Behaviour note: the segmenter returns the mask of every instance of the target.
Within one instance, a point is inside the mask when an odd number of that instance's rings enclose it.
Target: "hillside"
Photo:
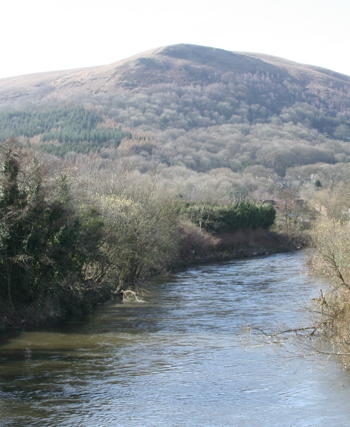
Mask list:
[[[239,192],[256,190],[254,180],[267,181],[262,185],[267,193],[283,177],[299,184],[321,178],[323,182],[334,179],[335,168],[331,165],[338,164],[337,172],[345,170],[350,158],[350,77],[327,70],[261,54],[239,53],[193,45],[176,45],[156,49],[110,65],[76,70],[61,71],[9,78],[0,80],[0,138],[4,140],[12,136],[56,155],[63,156],[70,152],[86,153],[99,152],[105,163],[127,159],[131,166],[143,174],[156,169],[170,181],[177,177],[191,177],[191,186],[206,176],[208,182],[219,175]]]

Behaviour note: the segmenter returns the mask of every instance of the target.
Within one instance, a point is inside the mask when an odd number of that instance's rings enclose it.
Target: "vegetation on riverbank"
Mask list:
[[[321,331],[330,347],[326,350],[331,354],[338,356],[346,367],[350,367],[350,245],[350,217],[349,212],[350,202],[348,189],[346,185],[342,185],[331,193],[324,192],[319,196],[318,205],[320,216],[313,230],[313,241],[315,250],[310,261],[310,267],[314,273],[326,279],[329,284],[327,291],[321,294],[317,301],[322,318],[322,326]]]
[[[70,193],[67,181],[64,177],[51,182],[44,178],[43,171],[34,159],[12,150],[5,152],[0,187],[0,283],[1,319],[2,323],[17,324],[29,319],[38,322],[51,317],[58,317],[80,309],[95,298],[101,288],[108,263],[108,258],[104,249],[105,239],[101,215],[93,207],[76,205]]]
[[[275,209],[269,204],[261,204],[245,200],[223,205],[177,201],[160,192],[156,184],[137,187],[110,180],[99,187],[89,185],[88,190],[82,190],[81,177],[74,184],[58,169],[52,169],[50,175],[31,153],[7,148],[2,155],[2,170],[0,184],[0,327],[33,325],[81,313],[127,289],[135,290],[141,281],[163,272],[200,262],[229,259],[235,257],[261,255],[295,248],[295,244],[286,237],[269,231],[275,217]]]
[[[257,228],[267,229],[272,226],[276,217],[276,212],[271,204],[262,204],[254,203],[244,200],[232,203],[228,205],[217,205],[201,203],[185,203],[179,204],[179,213],[190,221],[208,232],[217,233],[233,232],[242,229],[259,229]]]

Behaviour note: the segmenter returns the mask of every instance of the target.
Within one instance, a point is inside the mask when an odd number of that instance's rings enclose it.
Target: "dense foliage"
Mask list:
[[[258,228],[267,229],[274,223],[276,212],[272,205],[268,204],[259,204],[248,201],[242,201],[224,206],[194,203],[186,203],[179,208],[182,215],[208,232],[219,233],[233,232],[240,229],[256,229]]]
[[[80,303],[92,286],[97,287],[103,279],[108,261],[102,249],[103,241],[103,223],[98,213],[92,209],[80,209],[75,206],[70,196],[66,180],[63,178],[52,187],[46,187],[40,167],[34,164],[28,171],[24,168],[18,153],[8,151],[5,156],[0,186],[0,296],[14,311],[29,305],[41,305],[49,301],[59,310],[72,308],[79,309]]]
[[[177,256],[179,239],[178,227],[179,223],[176,211],[169,200],[162,200],[157,193],[144,189],[143,194],[125,194],[116,192],[106,195],[100,194],[97,201],[108,228],[109,256],[115,275],[115,283],[118,289],[135,288],[138,282],[146,277],[165,271],[173,263]]]
[[[23,320],[35,323],[50,318],[61,318],[72,313],[79,312],[123,289],[135,287],[139,281],[150,275],[163,271],[176,259],[178,246],[178,216],[171,203],[158,199],[156,194],[143,191],[139,196],[124,195],[117,191],[108,194],[90,194],[90,200],[74,198],[66,177],[62,176],[50,180],[31,153],[9,149],[3,155],[3,165],[0,182],[0,323],[17,324]]]
[[[99,127],[103,121],[102,117],[95,111],[85,109],[82,107],[63,107],[59,108],[51,108],[40,110],[4,111],[0,112],[0,140],[4,140],[17,137],[24,137],[29,139],[37,136],[42,143],[41,148],[49,153],[61,156],[69,152],[77,152],[86,153],[99,151],[104,147],[117,147],[123,138],[131,136],[129,132],[125,132],[120,128]]]

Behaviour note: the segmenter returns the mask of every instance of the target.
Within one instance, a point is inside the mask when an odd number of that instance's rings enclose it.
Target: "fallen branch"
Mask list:
[[[306,332],[304,331],[312,330],[312,332],[308,335],[313,337],[316,332],[325,322],[323,322],[320,324],[307,327],[293,328],[292,328],[280,331],[273,333],[268,333],[262,329],[260,328],[253,328],[251,329],[256,330],[262,333],[263,335],[271,337],[279,336],[279,335],[291,333]]]

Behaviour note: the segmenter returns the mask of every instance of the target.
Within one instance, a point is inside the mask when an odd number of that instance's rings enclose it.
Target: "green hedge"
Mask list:
[[[273,225],[276,215],[275,209],[270,204],[259,204],[255,202],[244,201],[222,206],[208,204],[188,203],[179,203],[179,214],[209,232],[215,233],[232,232],[241,229],[249,228],[252,229],[261,228],[266,229]]]

